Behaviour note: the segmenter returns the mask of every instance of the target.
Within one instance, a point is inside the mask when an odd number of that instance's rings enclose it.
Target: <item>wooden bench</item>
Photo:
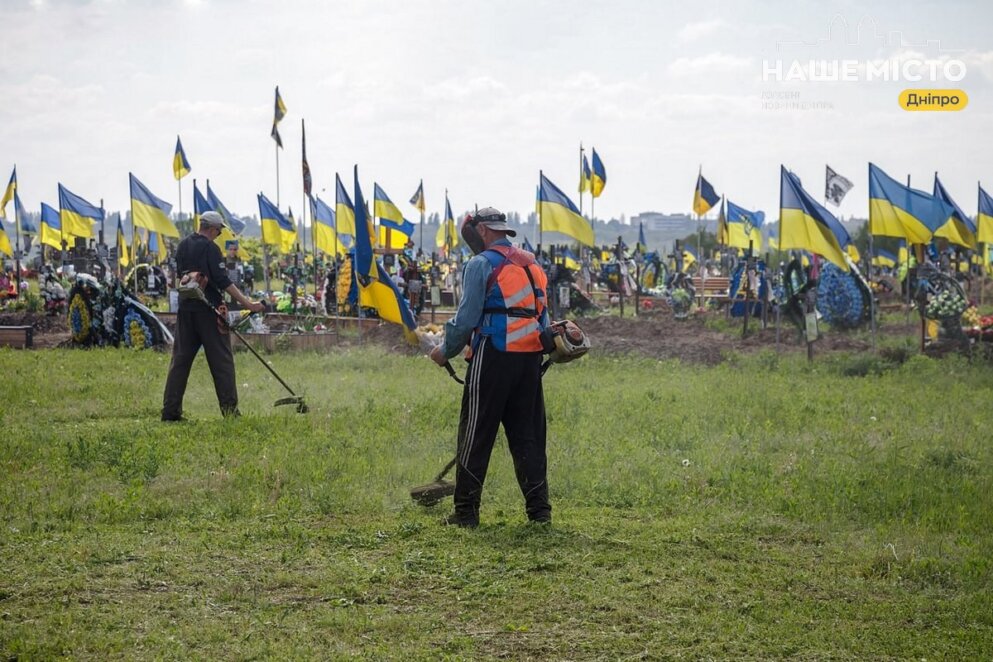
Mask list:
[[[12,347],[16,349],[25,349],[32,348],[33,344],[33,326],[0,326],[0,346],[5,346]]]
[[[695,290],[697,297],[716,301],[720,303],[724,303],[730,300],[729,292],[730,280],[728,277],[720,277],[716,276],[703,279],[698,276],[694,276],[691,281]]]

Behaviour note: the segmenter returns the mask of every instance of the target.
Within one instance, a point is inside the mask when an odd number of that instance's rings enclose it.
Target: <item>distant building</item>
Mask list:
[[[660,212],[646,211],[631,217],[631,225],[636,227],[642,223],[646,231],[661,232],[668,234],[690,233],[697,229],[696,219],[682,213],[666,214]]]

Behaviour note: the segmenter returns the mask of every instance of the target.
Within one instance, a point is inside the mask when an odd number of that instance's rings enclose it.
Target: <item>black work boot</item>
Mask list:
[[[462,528],[466,528],[473,529],[479,526],[479,522],[478,517],[465,516],[458,513],[453,513],[440,522],[445,526],[456,526]]]

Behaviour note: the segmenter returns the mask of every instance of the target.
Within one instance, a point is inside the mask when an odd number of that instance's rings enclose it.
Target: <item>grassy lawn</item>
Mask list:
[[[472,532],[438,526],[450,503],[427,511],[410,503],[407,489],[430,480],[453,452],[460,388],[428,360],[365,348],[329,355],[278,354],[270,357],[278,372],[309,398],[309,415],[270,408],[281,388],[249,354],[237,354],[242,419],[220,421],[206,365],[199,358],[187,394],[187,424],[157,422],[168,355],[113,350],[0,352],[4,385],[0,408],[0,656],[25,659],[58,657],[478,659],[767,658],[990,659],[993,655],[993,495],[991,488],[993,372],[988,363],[914,357],[900,366],[872,358],[822,356],[810,367],[802,356],[739,355],[711,368],[637,358],[592,357],[552,369],[545,377],[554,526],[527,526],[505,444],[497,446],[484,498],[481,528]]]

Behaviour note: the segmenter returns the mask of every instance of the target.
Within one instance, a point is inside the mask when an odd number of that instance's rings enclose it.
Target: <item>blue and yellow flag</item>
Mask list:
[[[194,219],[195,223],[199,223],[199,219],[201,215],[209,211],[216,211],[216,210],[206,197],[200,192],[195,180],[194,181]]]
[[[542,173],[540,177],[539,192],[539,217],[542,231],[557,232],[570,236],[586,246],[592,247],[595,242],[594,232],[589,222],[581,216],[577,208],[569,198]]]
[[[405,248],[410,241],[415,227],[413,223],[405,219],[400,223],[396,223],[390,220],[385,219],[381,219],[378,232],[379,245],[384,248],[399,249]]]
[[[339,175],[336,172],[336,203],[335,210],[337,227],[336,228],[339,236],[349,236],[354,237],[356,233],[355,228],[355,214],[352,202],[347,192],[344,187]]]
[[[636,251],[642,254],[646,254],[648,250],[644,232],[643,222],[639,222],[639,232],[638,241],[636,245]]]
[[[188,162],[179,136],[177,134],[177,140],[174,154],[173,165],[174,179],[180,180],[191,172],[191,168]]]
[[[137,227],[142,227],[167,237],[179,238],[179,231],[169,217],[172,205],[154,196],[133,174],[129,173],[132,215],[133,225]]]
[[[118,256],[118,262],[121,267],[128,267],[131,263],[129,245],[125,238],[122,225],[120,214],[118,214],[118,218],[116,238],[116,245]]]
[[[5,228],[4,227],[3,219],[0,217],[0,253],[12,257],[14,256],[14,252]]]
[[[695,251],[691,248],[687,246],[684,246],[683,253],[683,273],[687,272],[691,266],[697,262],[697,256]]]
[[[6,205],[13,199],[16,192],[17,186],[16,165],[13,170],[3,196],[0,200],[0,218],[6,218]]]
[[[238,240],[238,236],[244,229],[245,225],[244,221],[230,213],[220,200],[216,197],[211,188],[208,180],[206,197],[201,194],[194,180],[194,219],[198,224],[200,215],[208,211],[213,211],[219,213],[229,226],[222,228],[218,236],[214,241],[221,250],[222,254],[226,255],[229,242],[237,242],[237,256],[243,260],[248,260],[250,256]]]
[[[359,300],[360,306],[372,307],[376,309],[381,319],[401,324],[412,331],[417,325],[407,303],[386,271],[374,257],[372,247],[371,223],[367,216],[366,206],[359,182],[357,164],[354,168],[354,219],[355,227],[354,272],[359,291]]]
[[[276,246],[281,253],[291,253],[296,240],[297,233],[295,227],[264,194],[259,193],[257,197],[260,211],[262,241],[263,245]]]
[[[579,260],[567,245],[560,251],[560,256],[563,260],[563,263],[566,268],[572,270],[579,270],[581,265]]]
[[[92,224],[97,221],[103,220],[104,216],[103,209],[96,207],[84,199],[74,194],[62,185],[58,184],[60,215],[60,221],[64,233],[68,236],[88,238],[92,237]]]
[[[358,170],[356,165],[353,172],[354,184],[355,239],[355,272],[361,284],[364,279],[373,279],[377,276],[373,252],[372,240],[373,241],[371,224],[359,181]]]
[[[606,183],[607,179],[605,168],[594,147],[592,153],[592,176],[590,182],[590,190],[593,198],[597,198],[601,195]]]
[[[61,241],[63,237],[62,228],[59,211],[43,202],[41,204],[41,219],[39,237],[40,242],[60,251],[62,247]],[[66,236],[67,242],[70,237]]]
[[[18,193],[15,191],[14,197],[15,207],[15,228],[20,234],[27,235],[37,235],[38,229],[28,215],[24,208]]]
[[[935,197],[952,207],[953,211],[948,221],[935,232],[935,237],[941,237],[947,239],[950,243],[970,249],[976,247],[976,226],[973,222],[961,209],[955,202],[939,180],[937,173],[935,175],[933,193]]]
[[[212,189],[208,179],[206,187],[207,191],[206,196],[211,208],[222,216],[228,224],[231,230],[234,235],[239,235],[244,231],[246,224],[244,220],[230,212],[228,209],[218,197]]]
[[[346,254],[346,248],[341,240],[337,236],[335,229],[336,220],[334,211],[318,197],[311,197],[311,213],[314,223],[314,239],[316,248],[329,255],[335,255],[342,256]]]
[[[376,183],[374,183],[374,214],[381,219],[387,219],[399,224],[403,223],[404,219],[402,213],[390,199],[384,190]]]
[[[694,194],[693,209],[698,216],[702,216],[708,212],[720,199],[711,184],[702,177],[702,171],[699,175]]]
[[[168,255],[167,247],[165,239],[157,232],[146,229],[147,241],[146,240],[147,254],[154,264],[163,264],[166,262]]]
[[[423,189],[423,180],[421,180],[418,188],[409,201],[411,205],[412,205],[422,213],[424,213],[426,209],[426,204]]]
[[[988,244],[993,244],[993,198],[979,185],[979,191],[977,225],[977,241]]]
[[[274,117],[272,126],[271,135],[279,148],[283,148],[281,137],[278,131],[277,125],[286,115],[287,109],[281,97],[278,86],[276,86],[275,91]]]
[[[591,189],[591,184],[592,174],[588,160],[585,154],[583,154],[581,160],[580,182],[579,183],[578,192],[581,193],[589,192]]]
[[[872,259],[872,266],[893,268],[897,266],[897,256],[887,250],[881,249],[875,249],[876,254]]]
[[[446,255],[459,244],[459,239],[458,229],[453,215],[448,195],[446,190],[445,203],[445,216],[439,226],[436,236],[436,246],[443,249]]]
[[[747,249],[751,246],[754,251],[762,251],[762,236],[761,229],[764,222],[765,214],[761,211],[750,211],[726,200],[726,212],[722,205],[723,218],[726,237],[724,244],[733,247]]]
[[[869,221],[869,231],[874,235],[907,238],[912,244],[925,244],[930,242],[935,232],[945,225],[954,212],[951,206],[933,196],[897,182],[874,164],[869,163],[869,196],[870,200]]]
[[[807,250],[820,255],[847,273],[849,269],[845,256],[844,248],[850,241],[848,233],[831,213],[813,199],[802,187],[798,177],[781,165],[780,225],[781,229],[779,246],[780,250],[796,249]]]

